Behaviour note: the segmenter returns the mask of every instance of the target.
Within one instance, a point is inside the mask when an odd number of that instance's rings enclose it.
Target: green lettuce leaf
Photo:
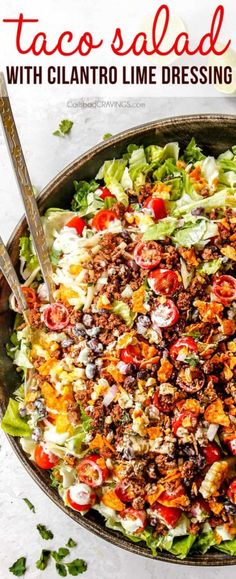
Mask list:
[[[207,228],[206,221],[202,219],[194,223],[190,223],[183,227],[175,230],[173,237],[173,241],[178,245],[180,245],[189,248],[196,244],[198,244],[202,239],[205,233]]]
[[[184,152],[183,158],[187,164],[192,163],[196,163],[194,162],[200,161],[205,158],[200,147],[196,144],[195,138],[193,137],[187,146]]]
[[[56,233],[57,233],[74,217],[74,213],[72,211],[55,208],[49,208],[46,212],[42,219],[44,230],[46,237],[48,247],[51,248],[53,244],[55,237]],[[53,262],[54,255],[51,256]]]
[[[68,449],[73,451],[77,453],[81,453],[81,447],[85,440],[86,435],[89,431],[91,428],[91,423],[92,423],[91,419],[86,413],[83,408],[81,403],[79,401],[80,413],[80,422],[78,426],[76,427],[72,436],[66,440],[65,445]]]
[[[229,191],[225,189],[217,192],[209,197],[204,198],[200,197],[197,201],[192,201],[176,208],[173,213],[174,216],[182,215],[185,213],[189,213],[197,208],[201,208],[208,212],[215,208],[223,208],[227,205],[231,205],[231,196],[229,195]],[[233,195],[232,198],[233,201]]]
[[[19,407],[19,403],[14,399],[10,399],[4,416],[1,423],[1,427],[4,431],[12,436],[29,437],[31,433],[31,430],[27,422],[20,417],[18,411]]]
[[[128,327],[132,327],[136,314],[131,311],[129,307],[125,302],[121,301],[114,300],[112,304],[112,309],[113,313],[117,315],[123,319]]]
[[[167,545],[165,548],[179,559],[183,559],[187,556],[193,545],[196,539],[196,535],[195,535],[190,534],[185,537],[181,539],[175,539],[172,544],[171,547],[167,548]]]
[[[194,544],[193,549],[195,551],[204,554],[212,547],[216,546],[216,541],[213,530],[208,532],[205,532],[201,533]]]
[[[32,272],[37,268],[39,267],[39,263],[34,251],[32,241],[30,237],[24,236],[22,237],[21,237],[19,242],[20,250],[21,272],[22,275],[24,279],[27,279]]]
[[[99,184],[94,180],[89,181],[91,182],[83,181],[74,181],[75,194],[74,195],[72,202],[72,210],[80,212],[86,210],[88,206],[88,197],[89,193],[93,193],[99,188]]]
[[[219,259],[215,259],[208,261],[204,262],[198,267],[198,271],[203,274],[212,275],[216,273],[220,268],[222,264],[222,258],[217,258]]]
[[[166,217],[155,224],[148,227],[143,236],[144,240],[161,240],[166,238],[167,237],[171,236],[176,228],[178,222],[176,218],[172,217]]]
[[[215,545],[215,548],[226,554],[233,556],[236,556],[236,538],[233,539],[229,541],[224,541],[218,545]]]
[[[103,162],[104,163],[96,175],[96,179],[101,180],[103,179],[106,185],[112,193],[116,198],[118,202],[122,203],[127,207],[129,202],[128,196],[125,192],[123,187],[121,183],[127,162],[126,160],[122,159],[114,159]]]
[[[210,187],[214,187],[214,182],[219,176],[219,167],[218,169],[217,163],[214,157],[210,156],[204,159],[202,163],[202,172]]]

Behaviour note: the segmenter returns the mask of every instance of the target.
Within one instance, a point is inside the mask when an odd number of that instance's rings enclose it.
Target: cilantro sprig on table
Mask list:
[[[74,123],[71,120],[67,119],[63,119],[59,124],[59,128],[55,131],[53,133],[54,136],[64,137],[67,134],[69,134],[72,128]]]

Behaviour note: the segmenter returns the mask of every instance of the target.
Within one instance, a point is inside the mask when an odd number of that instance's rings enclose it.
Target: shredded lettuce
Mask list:
[[[203,274],[212,275],[216,273],[220,268],[222,264],[222,258],[217,258],[219,259],[215,259],[208,261],[204,262],[198,267],[198,271]]]
[[[19,416],[19,404],[15,399],[10,399],[5,413],[1,423],[1,426],[4,431],[12,436],[29,437],[31,433],[31,430],[27,422]]]
[[[79,213],[84,210],[87,209],[88,203],[87,196],[88,198],[89,193],[94,192],[98,189],[99,185],[95,180],[91,180],[90,182],[86,181],[76,181],[76,180],[72,183],[74,184],[75,192],[72,202],[72,210],[74,211],[78,211]]]
[[[91,428],[91,418],[87,415],[82,406],[80,402],[79,404],[80,408],[80,424],[76,428],[72,436],[66,440],[65,445],[68,449],[70,451],[74,451],[74,452],[79,454],[81,451],[81,447],[83,443],[85,440],[86,435],[89,431]]]
[[[31,238],[32,237],[22,236],[19,243],[20,247],[21,274],[25,280],[33,273],[34,269],[35,270],[39,267],[39,263],[36,254],[35,254]]]
[[[144,234],[144,240],[158,240],[165,239],[165,237],[168,237],[172,235],[176,228],[178,222],[176,218],[172,217],[166,217],[155,224],[148,227]]]
[[[196,144],[195,138],[193,137],[187,146],[184,152],[183,158],[184,160],[187,164],[191,163],[195,163],[198,161],[200,161],[205,158],[200,147]]]
[[[112,305],[112,309],[113,313],[117,315],[123,319],[128,327],[132,327],[136,314],[131,311],[129,307],[125,302],[121,301],[114,300]]]
[[[51,248],[53,244],[56,234],[74,217],[74,213],[72,211],[59,209],[60,208],[49,208],[46,212],[42,219],[44,230],[46,237],[48,247]],[[53,254],[51,257],[53,262]]]
[[[210,156],[204,159],[202,163],[202,172],[210,187],[211,188],[213,188],[215,183],[219,176],[219,169],[217,165],[217,163],[214,157]]]
[[[181,206],[180,205],[174,210],[173,215],[178,216],[188,213],[198,208],[202,208],[206,211],[210,211],[215,208],[223,208],[227,205],[231,205],[229,191],[226,189],[217,192],[209,197],[204,198],[199,196],[197,200],[188,202]]]
[[[198,221],[194,224],[193,223],[187,224],[183,227],[176,230],[173,237],[173,241],[179,245],[190,248],[194,245],[199,243],[203,236],[206,231],[206,221],[202,219]]]
[[[122,203],[127,207],[129,202],[128,197],[124,190],[124,187],[121,183],[122,179],[125,169],[127,161],[123,159],[114,159],[103,162],[104,163],[98,172],[96,176],[96,180],[103,180],[111,192],[116,197],[118,202]],[[127,188],[126,184],[125,188]],[[127,173],[126,176],[127,179]]]

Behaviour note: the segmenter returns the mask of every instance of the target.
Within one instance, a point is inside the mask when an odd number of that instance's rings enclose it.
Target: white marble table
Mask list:
[[[1,546],[0,579],[9,579],[14,576],[7,571],[9,567],[18,557],[26,555],[28,564],[27,579],[57,579],[58,575],[51,564],[43,574],[34,567],[42,548],[62,547],[71,536],[78,541],[78,546],[73,553],[73,557],[83,557],[88,563],[88,572],[83,576],[87,579],[127,579],[131,577],[138,579],[152,579],[167,575],[169,579],[186,578],[197,579],[229,579],[234,577],[234,567],[202,569],[192,567],[176,566],[150,560],[127,553],[109,544],[80,528],[54,505],[40,490],[22,467],[2,433],[0,433],[0,542]],[[92,109],[68,108],[66,103],[55,90],[53,109],[42,94],[34,101],[27,100],[27,93],[11,93],[14,111],[33,183],[40,190],[61,169],[78,155],[100,140],[105,132],[115,133],[128,127],[157,118],[187,113],[208,112],[235,113],[235,99],[176,99],[165,101],[158,99],[139,99],[146,105],[142,108],[120,108],[116,111],[109,109]],[[6,241],[23,212],[15,181],[1,134],[0,139],[0,161],[1,167],[0,190],[1,207],[0,216],[0,232]],[[62,118],[70,118],[75,122],[70,137],[61,139],[51,135]],[[47,543],[41,539],[36,529],[36,523],[46,524],[54,533],[54,540]],[[21,498],[28,497],[36,507],[36,514],[31,513]]]

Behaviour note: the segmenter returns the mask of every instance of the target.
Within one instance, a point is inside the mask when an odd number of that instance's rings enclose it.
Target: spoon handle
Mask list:
[[[9,255],[5,246],[0,236],[0,268],[10,287],[17,301],[18,306],[22,313],[27,310],[27,304],[20,284],[15,270]]]
[[[15,122],[7,90],[4,74],[0,72],[0,113],[10,155],[23,201],[30,231],[45,283],[48,291],[49,301],[53,302],[53,296],[54,286],[52,278],[52,268],[50,260],[45,236],[38,208],[26,163],[20,141]]]

